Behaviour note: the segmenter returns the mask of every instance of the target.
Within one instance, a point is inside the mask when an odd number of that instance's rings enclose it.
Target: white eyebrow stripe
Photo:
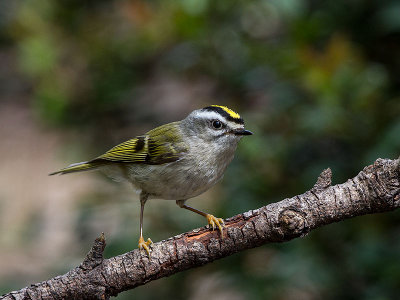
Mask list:
[[[196,113],[197,117],[205,119],[213,120],[211,119],[217,119],[224,122],[224,123],[228,123],[228,121],[225,117],[218,113],[213,111],[197,111]]]

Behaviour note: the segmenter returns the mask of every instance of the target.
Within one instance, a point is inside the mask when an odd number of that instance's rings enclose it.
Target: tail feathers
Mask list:
[[[60,174],[62,175],[70,173],[79,172],[83,171],[92,170],[96,169],[99,165],[95,163],[85,162],[81,162],[79,163],[75,163],[68,166],[67,167],[55,172],[49,174],[50,176],[53,175]]]

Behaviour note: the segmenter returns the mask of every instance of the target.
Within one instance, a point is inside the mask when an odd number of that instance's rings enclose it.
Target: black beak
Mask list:
[[[236,129],[238,130],[234,130],[233,133],[236,135],[252,135],[254,134],[250,131],[243,129]]]

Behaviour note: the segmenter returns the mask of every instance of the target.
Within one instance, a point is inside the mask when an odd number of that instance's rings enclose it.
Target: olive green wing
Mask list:
[[[127,163],[150,164],[155,165],[180,160],[188,150],[188,148],[181,138],[182,135],[179,128],[179,122],[174,122],[156,128],[150,131],[145,135],[134,138],[115,146],[104,154],[92,160],[84,162],[72,164],[58,171],[54,172],[48,175],[65,174],[84,171],[93,170],[111,163]]]
[[[102,155],[89,162],[91,163],[98,162],[138,163],[149,164],[156,165],[179,160],[184,154],[188,150],[182,140],[178,122],[175,122],[158,127],[150,131],[146,134],[129,140],[114,147]]]
[[[90,161],[91,162],[98,161],[121,162],[138,163],[145,162],[147,154],[145,150],[146,136],[147,135],[143,135],[129,140],[118,145],[114,147],[102,155]]]

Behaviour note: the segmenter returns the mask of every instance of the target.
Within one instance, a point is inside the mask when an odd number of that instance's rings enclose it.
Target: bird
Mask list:
[[[101,155],[91,160],[72,164],[48,175],[65,174],[93,170],[99,170],[115,180],[129,182],[140,194],[140,220],[138,249],[146,251],[149,257],[153,242],[149,237],[146,242],[143,236],[143,220],[145,203],[150,199],[156,199],[175,200],[178,206],[191,211],[205,217],[209,226],[214,231],[217,226],[222,238],[224,223],[223,219],[196,209],[185,204],[186,200],[197,196],[205,192],[221,180],[227,167],[233,159],[238,143],[243,136],[254,134],[244,128],[244,120],[240,115],[228,107],[220,105],[211,105],[193,111],[182,120],[162,125],[151,130],[117,145]]]

